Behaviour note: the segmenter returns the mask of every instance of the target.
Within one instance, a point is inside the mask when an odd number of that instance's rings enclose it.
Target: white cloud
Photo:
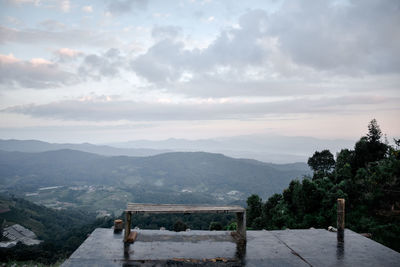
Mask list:
[[[55,53],[61,57],[64,58],[74,58],[78,56],[84,54],[81,52],[73,49],[67,48],[59,48]]]
[[[92,13],[93,11],[93,7],[91,6],[83,6],[82,9],[82,11],[89,13]]]
[[[60,3],[60,7],[62,11],[66,13],[70,11],[71,7],[71,4],[69,0],[62,0]]]

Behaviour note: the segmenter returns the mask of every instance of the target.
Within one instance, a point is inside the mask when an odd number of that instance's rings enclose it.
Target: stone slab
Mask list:
[[[112,229],[97,228],[62,266],[66,267],[77,266],[399,266],[400,260],[400,254],[372,240],[346,229],[344,245],[336,241],[336,234],[322,229],[269,231],[247,231],[247,243],[245,247],[237,244],[228,231],[202,231],[174,232],[163,230],[136,230],[138,234],[136,241],[127,247],[126,254],[124,250],[123,233],[115,234]]]

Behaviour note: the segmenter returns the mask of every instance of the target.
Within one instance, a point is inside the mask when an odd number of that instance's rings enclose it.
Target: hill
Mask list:
[[[43,241],[39,245],[27,246],[21,243],[11,248],[0,248],[0,262],[19,261],[30,266],[38,265],[38,262],[48,265],[53,264],[67,257],[75,250],[79,247],[79,246],[94,229],[98,227],[110,227],[112,224],[112,218],[95,219],[95,214],[78,210],[66,209],[61,211],[50,209],[19,198],[0,195],[0,206],[1,210],[0,217],[0,223],[3,222],[8,225],[17,223],[31,230]],[[26,261],[32,261],[36,262],[27,263]]]
[[[65,234],[73,228],[82,226],[94,222],[95,216],[94,214],[78,210],[74,210],[70,209],[61,211],[50,209],[40,205],[37,205],[24,199],[12,197],[0,196],[0,208],[2,211],[0,214],[0,221],[5,220],[6,225],[19,224],[32,231],[37,235],[39,239],[44,240],[56,239],[56,238]]]
[[[60,150],[35,153],[28,153],[0,151],[0,189],[17,194],[32,196],[32,200],[44,200],[40,196],[48,195],[47,200],[59,200],[63,197],[65,202],[72,202],[97,199],[104,207],[108,205],[122,207],[127,201],[148,202],[163,202],[204,203],[220,201],[229,202],[244,199],[251,193],[256,193],[262,196],[267,197],[282,190],[288,185],[291,180],[310,173],[303,164],[293,164],[279,165],[244,159],[233,159],[220,154],[216,154],[201,152],[176,152],[147,157],[129,157],[125,156],[109,157],[73,150]]]
[[[233,159],[220,154],[216,154],[201,152],[179,152],[169,153],[148,157],[128,157],[124,156],[112,157],[107,157],[94,154],[71,150],[60,150],[37,153],[28,153],[0,151],[0,182],[3,187],[8,188],[16,187],[34,189],[34,187],[65,186],[87,184],[128,186],[138,184],[172,188],[180,191],[185,190],[199,192],[220,193],[235,190],[248,194],[254,192],[265,196],[278,192],[284,188],[293,179],[308,173],[302,164],[287,164],[283,166],[244,159]]]

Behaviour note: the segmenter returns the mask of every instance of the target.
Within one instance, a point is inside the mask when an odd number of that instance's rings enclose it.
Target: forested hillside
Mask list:
[[[306,228],[312,227],[325,228],[331,225],[336,227],[336,198],[346,198],[346,227],[360,233],[371,233],[373,239],[400,252],[400,140],[395,140],[395,146],[389,145],[382,137],[381,131],[375,119],[369,123],[367,135],[362,137],[355,145],[353,150],[343,149],[336,156],[336,161],[332,154],[327,150],[316,152],[307,162],[314,171],[313,176],[301,181],[293,180],[288,187],[280,194],[275,194],[265,202],[256,194],[248,198],[248,226],[254,229],[263,229]]]
[[[94,221],[95,214],[86,212],[76,209],[68,209],[61,211],[50,209],[33,203],[20,198],[0,196],[0,209],[5,212],[0,213],[0,221],[5,221],[7,225],[17,223],[33,231],[41,240],[56,239],[64,235],[73,228],[88,224]]]
[[[31,260],[47,264],[54,263],[59,260],[68,257],[86,238],[88,234],[98,227],[110,227],[112,224],[112,218],[104,218],[96,220],[94,214],[85,212],[78,210],[65,210],[59,211],[40,206],[20,198],[0,196],[0,206],[2,210],[0,214],[0,220],[3,226],[17,223],[31,230],[37,235],[39,239],[44,241],[39,245],[31,246],[27,246],[20,243],[12,248],[0,248],[0,262],[7,262],[12,260],[21,261],[29,261]]]

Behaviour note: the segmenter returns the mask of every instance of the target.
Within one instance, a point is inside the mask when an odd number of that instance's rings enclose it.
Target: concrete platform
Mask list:
[[[71,256],[62,266],[66,267],[77,266],[400,266],[400,254],[372,240],[346,229],[344,243],[337,243],[336,234],[322,229],[267,231],[247,231],[247,242],[245,246],[236,243],[228,231],[202,231],[176,232],[153,230],[138,230],[138,236],[136,242],[130,245],[124,254],[123,234],[114,234],[112,229],[97,228],[87,239]]]

